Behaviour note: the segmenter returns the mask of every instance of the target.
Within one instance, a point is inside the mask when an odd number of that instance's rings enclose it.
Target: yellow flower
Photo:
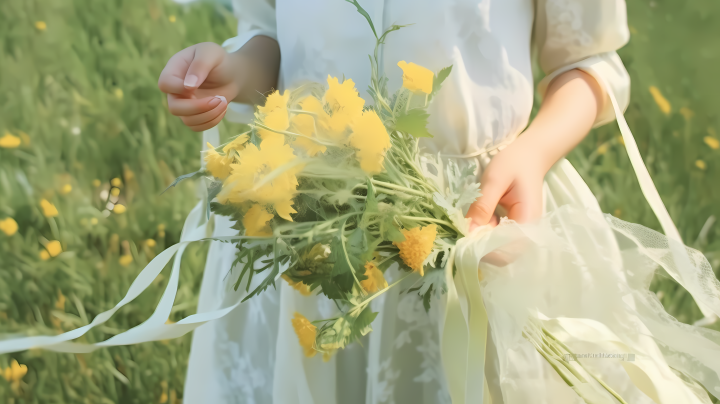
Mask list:
[[[671,111],[671,105],[668,100],[664,97],[658,88],[654,86],[650,86],[649,90],[659,108],[665,115],[669,115]]]
[[[245,146],[249,139],[249,135],[243,134],[236,137],[223,148],[224,153],[229,156],[232,150],[239,151],[244,150]]]
[[[94,181],[93,179],[92,185],[95,187],[99,187],[101,185],[101,181],[99,179],[95,179]]]
[[[118,188],[113,187],[110,191],[110,194],[115,197],[119,196],[120,192],[120,189]]]
[[[314,119],[312,116],[305,114],[299,114],[294,116],[291,120],[294,132],[308,137],[313,138],[315,134],[315,124]],[[327,150],[326,146],[305,137],[297,136],[292,144],[306,152],[308,156],[314,156],[319,153],[323,153]]]
[[[49,218],[58,216],[59,213],[56,207],[51,203],[45,199],[41,199],[40,204],[44,216]]]
[[[17,360],[13,359],[10,366],[3,370],[3,376],[7,381],[12,383],[14,382],[18,382],[26,375],[27,371],[27,365],[20,365]]]
[[[393,243],[401,250],[399,254],[403,261],[407,265],[422,276],[424,275],[423,264],[424,260],[429,256],[432,250],[437,233],[436,225],[432,224],[424,227],[417,227],[409,230],[405,229],[401,231],[405,237],[405,241]]]
[[[295,311],[294,317],[291,321],[296,334],[297,334],[300,344],[304,351],[306,357],[313,357],[317,352],[314,347],[315,343],[317,328],[306,317]]]
[[[11,134],[7,132],[6,131],[4,135],[0,140],[0,147],[5,148],[15,148],[19,147],[21,143],[21,139],[18,137]]]
[[[284,168],[282,172],[276,173],[274,171],[296,159],[291,146],[283,144],[285,139],[275,137],[271,137],[261,142],[260,149],[253,144],[248,144],[246,148],[239,152],[239,162],[231,165],[232,171],[230,175],[225,181],[218,198],[221,203],[241,203],[247,201],[254,201],[261,204],[272,204],[277,214],[287,220],[292,220],[290,214],[296,212],[292,207],[293,199],[298,183],[296,175],[302,168],[298,165],[288,168]],[[255,185],[265,180],[272,172],[272,180],[260,186]]]
[[[146,241],[146,245],[150,248],[154,248],[156,245],[156,241],[153,239],[147,239]]]
[[[598,147],[597,152],[598,154],[602,155],[606,154],[609,148],[609,147],[607,143],[603,143]]]
[[[284,273],[281,277],[292,287],[300,293],[301,295],[306,296],[310,296],[312,293],[311,289],[310,291],[310,286],[302,282],[298,282],[294,281],[288,276]]]
[[[208,150],[206,155],[204,159],[206,163],[207,168],[213,176],[221,180],[227,178],[231,171],[230,167],[232,160],[218,153],[212,145],[208,142],[207,144]]]
[[[423,93],[428,94],[432,92],[434,74],[431,70],[413,63],[408,63],[404,61],[400,61],[398,65],[403,71],[403,86],[414,93]]]
[[[383,169],[383,163],[386,150],[391,147],[390,138],[382,121],[374,110],[370,110],[362,113],[362,115],[352,123],[351,127],[352,131],[350,138],[350,145],[358,149],[356,154],[362,169],[369,174],[373,174],[380,173]]]
[[[384,289],[388,287],[387,281],[385,279],[383,274],[374,262],[367,262],[364,267],[365,267],[365,275],[367,279],[360,281],[362,287],[369,293],[374,293],[380,290]]]
[[[176,16],[174,15],[170,15],[168,18],[169,22],[174,23],[176,22]]]
[[[117,214],[122,214],[126,212],[127,210],[127,209],[124,205],[116,204],[115,206],[114,204],[113,212]]]
[[[133,262],[133,258],[132,255],[128,254],[125,254],[120,257],[118,261],[119,262],[121,266],[126,267],[132,263]]]
[[[59,255],[62,251],[62,247],[60,242],[56,240],[55,240],[48,242],[45,248],[47,251],[50,257],[55,257]]]
[[[267,97],[265,105],[257,108],[264,116],[262,123],[272,130],[262,128],[258,128],[258,135],[264,140],[271,138],[277,138],[284,139],[284,135],[273,131],[286,131],[289,126],[289,119],[287,107],[290,94],[287,89],[282,96],[277,89]]]
[[[273,214],[269,213],[264,207],[258,204],[254,204],[244,215],[242,221],[244,227],[245,227],[247,236],[266,237],[271,236],[273,233],[268,223],[273,217]]]
[[[709,136],[704,136],[704,141],[711,149],[716,150],[720,147],[720,141],[716,138]]]
[[[69,194],[72,190],[72,185],[70,184],[65,184],[61,187],[60,192],[62,194]]]
[[[118,188],[122,186],[122,182],[121,179],[116,177],[111,180],[111,185]]]
[[[44,261],[49,259],[50,257],[50,256],[47,250],[41,250],[39,254],[39,257]]]
[[[42,31],[46,30],[47,26],[47,24],[43,21],[36,21],[35,23],[35,27],[37,30]]]
[[[120,100],[121,100],[124,98],[124,94],[123,90],[119,88],[115,88],[113,92],[116,98]]]
[[[365,101],[359,96],[352,79],[347,79],[342,83],[335,77],[328,76],[327,82],[329,87],[324,96],[324,101],[328,104],[331,114],[322,116],[324,122],[321,122],[328,131],[331,138],[339,140],[347,127],[353,120],[361,114]],[[317,106],[308,105],[310,107],[317,108]]]
[[[95,217],[94,217],[90,219],[90,224],[93,225],[97,225],[98,223],[98,219]]]
[[[696,160],[695,165],[695,166],[701,170],[705,170],[707,167],[706,163],[702,160]]]
[[[13,235],[17,232],[18,228],[18,224],[17,223],[13,218],[7,217],[7,218],[0,220],[0,230],[8,236],[12,236]]]

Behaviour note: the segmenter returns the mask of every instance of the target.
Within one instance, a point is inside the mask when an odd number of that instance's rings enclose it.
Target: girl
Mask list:
[[[592,128],[620,118],[629,101],[629,77],[616,51],[629,40],[624,0],[365,0],[360,2],[379,31],[391,24],[412,24],[390,35],[379,56],[391,89],[400,86],[399,60],[408,60],[435,71],[453,64],[453,71],[432,103],[429,129],[436,137],[422,140],[425,150],[465,164],[476,164],[483,194],[467,212],[475,227],[498,225],[500,215],[509,218],[485,237],[499,240],[512,229],[530,236],[534,228],[553,233],[557,241],[535,240],[548,254],[532,247],[502,252],[511,258],[488,263],[481,283],[490,324],[484,370],[486,383],[472,377],[473,360],[450,362],[452,343],[460,336],[442,333],[446,306],[441,296],[428,314],[415,294],[387,293],[373,308],[380,313],[365,344],[348,347],[327,362],[304,357],[289,322],[295,309],[313,318],[328,318],[335,306],[319,296],[302,297],[285,282],[194,332],[184,403],[443,403],[447,402],[538,403],[581,403],[579,388],[573,391],[522,335],[522,322],[513,315],[513,307],[543,307],[542,314],[554,317],[556,326],[577,337],[573,349],[599,349],[638,355],[638,361],[596,360],[586,365],[625,400],[635,403],[709,403],[708,394],[720,395],[717,367],[702,356],[718,358],[719,335],[671,322],[648,293],[641,268],[654,268],[637,229],[625,232],[618,223],[603,219],[596,199],[565,157]],[[178,52],[169,62],[159,78],[159,88],[167,94],[169,110],[193,130],[216,136],[211,130],[228,114],[240,115],[274,89],[292,88],[307,80],[323,82],[328,75],[352,78],[362,93],[369,77],[367,56],[375,41],[355,6],[339,0],[233,0],[238,19],[238,35],[222,44],[202,43]],[[199,313],[227,306],[239,296],[224,279],[236,255],[232,244],[212,243],[200,295]],[[670,261],[707,316],[720,313],[716,279],[708,280],[706,289],[694,288],[687,275],[704,271],[700,262]],[[620,123],[646,194],[670,238],[659,247],[672,248],[676,232],[640,161],[623,119]],[[543,101],[536,117],[528,126],[535,92],[531,64],[533,53],[546,75],[536,87]],[[227,220],[216,216],[214,236],[235,235]],[[575,324],[573,333],[563,318],[593,318],[596,322]],[[660,349],[653,338],[675,332],[676,341],[663,340]],[[623,249],[623,240],[640,240],[629,250]],[[614,403],[609,394],[592,400]],[[705,350],[693,350],[694,340]]]

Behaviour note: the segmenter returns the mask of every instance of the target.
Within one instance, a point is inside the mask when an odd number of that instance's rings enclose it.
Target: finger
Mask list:
[[[207,97],[200,99],[187,98],[172,94],[168,94],[168,109],[173,115],[182,117],[187,116],[193,116],[205,113],[212,110],[222,103],[225,99],[221,96]]]
[[[507,214],[508,218],[519,223],[526,223],[538,218],[542,215],[542,191],[535,192],[525,191],[519,193],[517,196],[517,202],[503,207],[507,209]]]
[[[189,116],[185,116],[181,117],[184,124],[190,127],[202,125],[211,121],[218,117],[220,115],[224,113],[227,106],[227,101],[225,101],[223,96],[223,98],[219,104],[209,111],[195,115]]]
[[[208,122],[200,125],[195,126],[191,126],[190,129],[196,132],[199,132],[207,130],[217,125],[223,118],[227,110],[226,108],[220,115],[211,121]]]
[[[183,83],[189,67],[195,54],[195,47],[198,45],[194,45],[179,52],[172,56],[161,73],[158,82],[158,86],[161,91],[170,94],[186,94],[188,92]]]
[[[499,201],[508,188],[504,182],[490,179],[488,179],[481,186],[482,195],[471,205],[466,216],[467,217],[472,219],[472,223],[476,226],[481,226],[489,223],[494,213],[496,207]]]
[[[225,52],[217,44],[206,43],[197,45],[194,56],[187,70],[183,83],[185,88],[189,90],[194,90],[201,86],[209,74],[215,67],[221,63]]]

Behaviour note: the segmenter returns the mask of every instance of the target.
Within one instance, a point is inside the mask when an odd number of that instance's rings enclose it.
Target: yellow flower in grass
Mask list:
[[[17,384],[27,373],[27,366],[23,364],[22,365],[17,362],[17,360],[13,359],[9,367],[3,370],[3,377],[9,382],[13,384]]]
[[[55,240],[48,242],[46,246],[45,247],[45,251],[48,253],[49,257],[55,257],[59,255],[62,251],[62,247],[60,242],[56,240]],[[42,257],[42,252],[41,254],[41,259]]]
[[[130,265],[133,261],[133,259],[132,255],[128,254],[125,254],[120,257],[118,261],[119,262],[121,266],[126,267]]]
[[[70,193],[72,190],[72,185],[67,183],[63,185],[60,190],[60,193],[65,195]]]
[[[35,24],[35,28],[40,31],[43,31],[47,29],[47,25],[46,22],[42,21],[36,21]]]
[[[9,217],[4,219],[0,220],[0,230],[8,236],[12,236],[16,233],[18,229],[18,225],[16,221],[12,218]]]
[[[229,157],[232,151],[234,150],[239,152],[245,148],[245,144],[249,141],[249,134],[243,134],[236,137],[223,148],[223,152]]]
[[[239,203],[250,201],[272,206],[280,217],[292,221],[290,214],[296,212],[292,207],[293,199],[298,183],[296,175],[301,169],[300,165],[292,165],[296,157],[291,147],[285,144],[282,138],[272,137],[262,141],[259,149],[253,144],[248,144],[246,148],[239,152],[238,163],[231,165],[232,169],[231,173],[225,181],[222,189],[218,196],[218,200],[222,203]],[[275,171],[282,168],[282,171]]]
[[[111,185],[118,188],[122,186],[122,181],[121,179],[116,177],[111,180]]]
[[[432,224],[421,228],[417,227],[412,229],[407,229],[401,230],[406,240],[394,243],[400,250],[399,254],[403,261],[407,265],[422,276],[424,276],[423,263],[430,254],[432,250],[437,233],[437,229],[436,225]]]
[[[315,122],[312,116],[305,114],[297,114],[291,120],[291,124],[294,132],[308,137],[313,138],[315,134]],[[319,153],[323,153],[327,150],[326,146],[321,144],[316,141],[301,136],[297,136],[292,144],[307,153],[307,155],[313,157]]]
[[[207,144],[208,150],[206,155],[204,159],[206,163],[206,167],[210,172],[213,176],[221,180],[227,178],[230,173],[232,160],[218,153],[212,145],[208,142]]]
[[[40,204],[44,216],[49,218],[58,216],[59,213],[56,207],[51,203],[45,199],[41,199]]]
[[[717,138],[710,136],[704,136],[704,141],[711,149],[716,150],[720,148],[720,142]]]
[[[21,143],[22,143],[20,138],[11,134],[7,132],[5,132],[5,134],[0,139],[0,147],[3,148],[15,148],[19,147]]]
[[[310,296],[312,293],[311,289],[310,291],[310,286],[302,282],[298,282],[294,281],[288,276],[284,273],[281,277],[292,287],[300,293],[301,295],[306,296]]]
[[[266,237],[271,236],[273,233],[268,223],[273,217],[273,214],[268,212],[264,207],[258,204],[254,204],[244,215],[242,221],[244,227],[245,227],[247,236]]]
[[[663,96],[659,89],[655,86],[650,86],[649,90],[659,108],[664,115],[669,115],[671,111],[671,105],[669,101]]]
[[[365,267],[365,275],[367,279],[360,281],[362,287],[369,293],[374,293],[380,290],[387,288],[388,286],[387,282],[383,274],[374,262],[367,262],[364,267]]]
[[[404,61],[400,61],[398,65],[403,71],[403,86],[414,93],[423,93],[428,94],[432,92],[434,74],[431,70],[413,63],[408,63]]]
[[[697,168],[701,170],[705,170],[707,168],[707,164],[702,160],[696,160],[695,164]]]
[[[347,79],[342,83],[335,77],[328,76],[327,82],[329,87],[324,96],[324,101],[328,104],[330,111],[330,115],[326,115],[323,124],[331,138],[338,140],[344,140],[342,136],[348,126],[356,118],[361,115],[365,101],[359,96],[352,79]]]
[[[313,357],[317,352],[314,346],[317,333],[317,327],[311,323],[308,319],[298,312],[294,312],[294,317],[291,321],[296,334],[298,337],[300,345],[303,349],[306,357]]]
[[[383,164],[385,153],[391,146],[390,138],[382,121],[374,110],[370,110],[362,113],[360,117],[353,122],[351,127],[352,131],[350,138],[350,145],[358,149],[356,154],[362,169],[369,174],[376,174],[383,171]]]
[[[116,214],[122,214],[126,212],[127,210],[127,208],[123,205],[119,204],[115,204],[117,205],[114,205],[113,212]]]
[[[284,135],[273,131],[286,131],[289,126],[289,117],[287,108],[287,104],[289,100],[290,92],[287,90],[281,95],[277,89],[267,97],[265,105],[257,108],[264,116],[262,123],[272,130],[262,128],[258,128],[258,135],[264,140],[271,138],[277,138],[284,139]]]

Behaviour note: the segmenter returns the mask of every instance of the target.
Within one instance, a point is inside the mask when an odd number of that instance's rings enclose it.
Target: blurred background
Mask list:
[[[138,273],[155,255],[176,242],[186,215],[195,203],[196,184],[187,181],[161,196],[161,192],[176,176],[198,170],[201,139],[166,112],[165,99],[155,85],[160,72],[172,54],[199,41],[221,42],[235,34],[235,19],[223,3],[201,2],[183,6],[167,0],[2,0],[0,10],[0,333],[56,334],[85,325],[99,312],[110,309],[120,300]],[[713,0],[627,0],[632,41],[619,52],[632,77],[632,99],[626,115],[655,183],[686,244],[703,252],[717,272],[720,267],[720,114],[720,2]],[[190,335],[179,339],[99,350],[91,354],[60,354],[36,350],[0,356],[0,403],[181,403],[190,342]],[[604,212],[659,230],[659,226],[640,191],[615,123],[595,130],[569,157],[598,197]],[[98,342],[144,321],[152,312],[168,279],[161,274],[152,287],[102,325],[81,338],[81,342]],[[194,245],[185,254],[179,290],[170,322],[194,313],[207,246]],[[693,322],[702,316],[689,295],[666,276],[657,276],[652,285],[668,311],[682,322]],[[241,128],[224,122],[220,128],[222,137],[237,134]]]

